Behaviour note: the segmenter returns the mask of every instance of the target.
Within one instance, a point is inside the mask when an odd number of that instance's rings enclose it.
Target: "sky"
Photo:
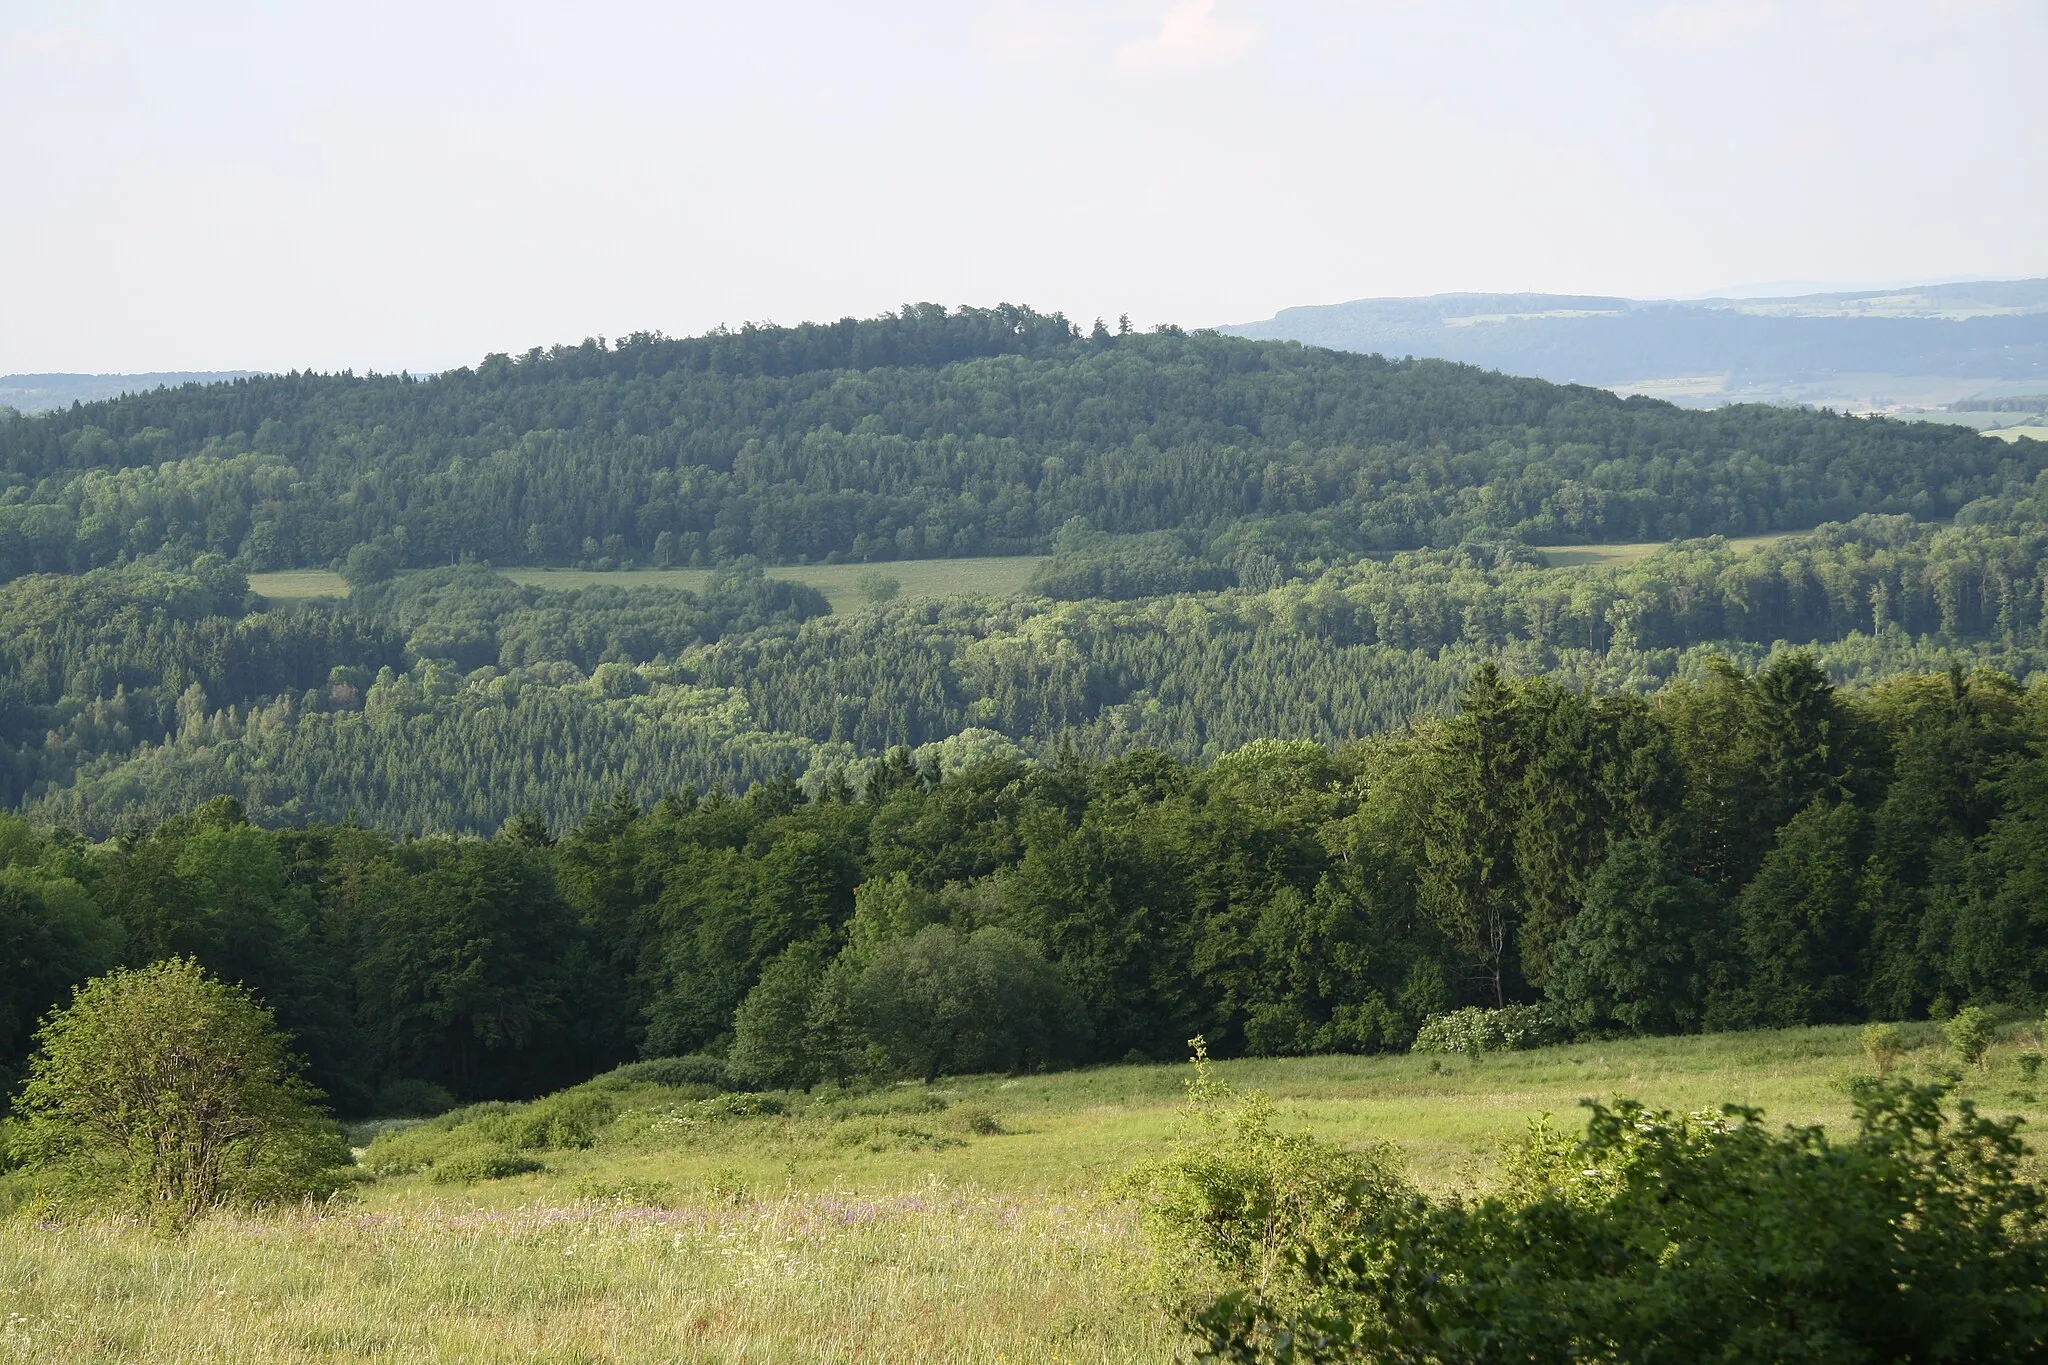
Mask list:
[[[428,371],[593,335],[872,315],[911,301],[1026,304],[1071,315],[1200,326],[1263,318],[1288,305],[1457,290],[1529,290],[1678,298],[1767,281],[1864,282],[2048,276],[2048,0],[1330,0],[906,0],[902,3],[649,0],[279,3],[0,0],[0,373],[252,368]]]

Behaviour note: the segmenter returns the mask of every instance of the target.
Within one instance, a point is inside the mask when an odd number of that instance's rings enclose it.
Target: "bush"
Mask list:
[[[1991,1015],[1981,1007],[1972,1005],[1962,1009],[1944,1024],[1943,1031],[1950,1045],[1960,1060],[1967,1064],[1981,1065],[1993,1039],[1995,1031]]]
[[[1905,1045],[1902,1033],[1895,1025],[1888,1023],[1873,1023],[1862,1029],[1859,1036],[1862,1049],[1881,1077],[1888,1076],[1904,1052]]]
[[[1314,1234],[1293,1260],[1301,1281],[1278,1295],[1243,1272],[1194,1319],[1209,1359],[1221,1361],[1566,1362],[2041,1360],[2048,1354],[2048,1216],[2041,1191],[2021,1174],[2029,1153],[2016,1136],[2019,1119],[1985,1120],[1966,1101],[1945,1112],[1942,1087],[1870,1080],[1855,1083],[1856,1135],[1839,1144],[1818,1127],[1766,1131],[1757,1112],[1730,1107],[1717,1116],[1675,1116],[1625,1101],[1593,1108],[1583,1141],[1539,1131],[1518,1164],[1522,1180],[1503,1197],[1475,1201],[1396,1199],[1366,1206],[1355,1227]]]
[[[72,1197],[126,1206],[155,1220],[179,1224],[219,1204],[252,1205],[330,1195],[347,1183],[350,1157],[338,1127],[319,1110],[320,1093],[304,1081],[271,1016],[240,987],[225,985],[189,959],[170,959],[142,969],[117,971],[88,982],[43,1026],[17,1108],[23,1122],[10,1143],[21,1164],[53,1176]]]
[[[454,1153],[433,1164],[430,1177],[435,1183],[456,1184],[503,1178],[544,1170],[544,1163],[527,1155],[498,1148],[483,1147]]]
[[[743,1089],[731,1076],[726,1061],[703,1053],[681,1056],[653,1058],[622,1065],[588,1082],[590,1086],[621,1089],[644,1084],[675,1088],[690,1087],[711,1087],[723,1090]]]
[[[414,1078],[401,1078],[387,1083],[377,1094],[376,1113],[386,1117],[434,1117],[455,1107],[455,1097],[442,1086]]]
[[[1270,1099],[1257,1092],[1240,1096],[1211,1074],[1204,1039],[1193,1039],[1194,1070],[1169,1154],[1138,1166],[1111,1188],[1115,1196],[1138,1203],[1154,1256],[1154,1276],[1169,1299],[1184,1304],[1221,1283],[1256,1285],[1269,1302],[1295,1304],[1304,1286],[1299,1270],[1302,1254],[1314,1246],[1351,1236],[1383,1206],[1408,1200],[1412,1192],[1396,1172],[1390,1148],[1355,1153],[1309,1135],[1279,1131]]]
[[[604,1094],[576,1088],[520,1107],[503,1118],[481,1121],[478,1129],[514,1148],[542,1151],[580,1149],[592,1147],[600,1131],[611,1123],[615,1113],[612,1100]]]
[[[1560,1042],[1560,1032],[1544,1007],[1516,1005],[1490,1010],[1472,1006],[1428,1017],[1419,1031],[1411,1050],[1420,1053],[1476,1055],[1487,1052],[1522,1050]]]

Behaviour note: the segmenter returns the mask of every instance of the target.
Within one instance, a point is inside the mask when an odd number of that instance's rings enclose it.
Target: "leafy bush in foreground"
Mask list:
[[[1585,1139],[1575,1143],[1540,1128],[1515,1164],[1517,1178],[1507,1195],[1471,1202],[1395,1194],[1363,1209],[1354,1226],[1294,1249],[1289,1293],[1244,1276],[1194,1319],[1206,1359],[1218,1361],[1568,1362],[2048,1360],[2048,1223],[2042,1191],[2022,1176],[2018,1119],[1983,1119],[1966,1100],[1945,1113],[1942,1086],[1867,1080],[1855,1087],[1856,1135],[1837,1143],[1817,1127],[1767,1131],[1758,1111],[1729,1107],[1717,1116],[1677,1116],[1628,1101],[1593,1106]]]
[[[239,987],[223,984],[190,959],[173,958],[142,969],[117,971],[89,982],[44,1026],[17,1106],[23,1123],[10,1139],[14,1155],[28,1167],[50,1173],[62,1192],[90,1203],[116,1203],[176,1225],[221,1204],[257,1204],[330,1194],[345,1184],[349,1155],[337,1128],[318,1108],[319,1093],[304,1081],[270,1014]]]

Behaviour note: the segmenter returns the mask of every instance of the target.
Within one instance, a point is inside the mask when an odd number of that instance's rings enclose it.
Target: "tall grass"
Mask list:
[[[0,1220],[0,1361],[106,1360],[291,1361],[331,1359],[794,1361],[1169,1361],[1180,1341],[1144,1276],[1148,1260],[1133,1213],[1100,1192],[1172,1136],[1187,1066],[1127,1066],[1031,1077],[979,1077],[858,1094],[721,1097],[709,1089],[600,1081],[528,1106],[482,1106],[414,1127],[358,1130],[366,1168],[384,1171],[348,1203],[258,1217],[216,1216],[174,1240],[119,1221],[37,1222],[31,1213]],[[1624,1094],[1679,1110],[1746,1102],[1780,1122],[1835,1122],[1848,1116],[1847,1079],[1871,1069],[1852,1028],[1577,1044],[1480,1058],[1339,1057],[1218,1063],[1231,1087],[1271,1094],[1278,1123],[1356,1146],[1390,1141],[1425,1189],[1484,1187],[1501,1150],[1541,1111],[1573,1127],[1579,1098]],[[2017,1056],[2036,1045],[2026,1027],[2008,1025],[1982,1067],[1962,1067],[1962,1093],[1992,1112],[2043,1113]],[[1903,1025],[1901,1070],[1923,1076],[1956,1068],[1937,1027]]]

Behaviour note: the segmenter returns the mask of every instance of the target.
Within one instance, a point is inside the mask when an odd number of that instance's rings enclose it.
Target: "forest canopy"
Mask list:
[[[37,1019],[87,976],[180,955],[253,990],[307,1055],[310,1079],[352,1113],[392,1085],[430,1083],[470,1099],[537,1094],[636,1058],[710,1053],[726,1084],[771,1086],[1177,1056],[1198,1033],[1222,1055],[1401,1050],[1462,1007],[1532,1006],[1531,1036],[1610,1035],[1927,1017],[1974,1003],[2040,1009],[2047,1001],[2048,693],[1991,670],[1907,674],[1854,692],[1835,688],[1810,658],[1789,654],[1752,673],[1723,663],[1644,696],[1601,696],[1479,665],[1459,689],[1455,711],[1341,746],[1259,739],[1197,766],[1149,748],[1098,761],[1066,748],[1037,763],[993,751],[951,769],[895,749],[854,785],[766,779],[742,796],[683,788],[648,806],[618,793],[558,832],[533,816],[511,819],[491,837],[394,838],[347,821],[261,829],[225,797],[100,843],[12,816],[0,818],[0,936],[21,968],[0,982],[0,1066],[20,1067]]]
[[[1217,565],[1453,545],[1477,535],[1547,543],[1650,540],[1800,529],[1869,512],[1945,518],[1976,498],[2010,493],[2048,466],[2039,445],[2008,445],[1956,428],[1760,406],[1699,412],[1436,361],[1396,360],[1200,333],[1083,331],[1055,313],[916,305],[879,318],[722,332],[680,341],[647,334],[504,356],[430,378],[303,373],[167,388],[0,424],[0,576],[83,570],[152,554],[217,554],[253,571],[342,564],[357,546],[374,545],[397,569],[459,562],[601,566],[882,560],[1043,551],[1070,522],[1112,534],[1179,533]]]

